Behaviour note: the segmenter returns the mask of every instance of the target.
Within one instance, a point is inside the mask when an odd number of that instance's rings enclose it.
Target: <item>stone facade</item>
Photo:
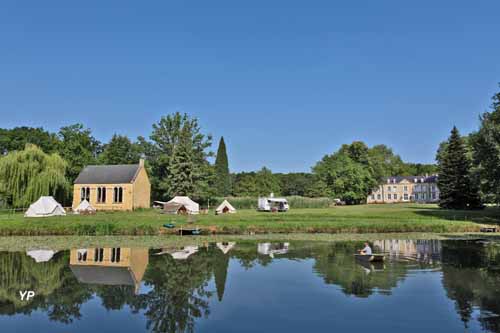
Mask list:
[[[73,193],[73,210],[85,199],[97,210],[117,210],[128,211],[140,208],[150,208],[151,185],[146,170],[142,161],[133,170],[133,166],[128,166],[128,175],[126,174],[122,177],[117,177],[112,173],[117,172],[123,172],[124,166],[95,166],[82,172],[75,182]],[[106,175],[110,175],[110,182],[106,181]],[[94,178],[100,182],[91,182]],[[84,176],[81,175],[86,172]],[[114,183],[111,181],[118,181]]]
[[[439,202],[439,190],[437,184],[437,178],[436,174],[431,176],[403,176],[389,177],[370,194],[367,199],[367,203],[371,204],[380,203],[402,203],[406,202],[429,203]]]

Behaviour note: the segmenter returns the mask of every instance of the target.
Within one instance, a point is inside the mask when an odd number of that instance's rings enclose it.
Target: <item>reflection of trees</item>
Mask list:
[[[103,305],[107,310],[121,310],[125,305],[129,305],[134,302],[135,292],[135,287],[128,285],[122,286],[95,286],[96,295],[100,297]]]
[[[152,288],[148,293],[136,296],[134,286],[120,286],[92,285],[79,283],[68,265],[69,261],[68,253],[61,253],[48,262],[35,264],[31,258],[22,253],[0,253],[0,315],[9,315],[21,313],[30,314],[34,311],[43,310],[51,320],[68,323],[81,317],[81,305],[91,299],[94,294],[101,299],[103,307],[109,310],[120,310],[128,304],[134,312],[143,310],[148,320],[147,328],[154,332],[193,332],[195,319],[209,315],[208,301],[214,292],[206,289],[213,276],[220,301],[223,296],[226,282],[229,257],[213,245],[202,249],[197,253],[186,260],[175,260],[169,255],[151,257],[151,261],[144,278],[145,284]],[[38,295],[30,302],[21,302],[18,295],[19,290],[35,290]]]
[[[474,307],[478,308],[480,312],[478,320],[485,331],[492,332],[500,332],[500,256],[500,248],[497,246],[485,246],[482,244],[474,242],[456,242],[451,241],[443,243],[443,285],[447,292],[448,297],[454,301],[458,313],[466,327],[471,319]]]
[[[383,269],[372,271],[367,268],[370,264],[363,263],[356,261],[353,255],[361,246],[361,244],[352,242],[339,242],[322,247],[322,251],[316,255],[316,262],[314,268],[317,274],[323,278],[325,283],[339,285],[344,293],[348,295],[354,295],[360,297],[367,297],[373,294],[375,289],[382,294],[390,294],[392,289],[396,287],[399,281],[403,280],[406,276],[410,265],[405,263],[395,263],[387,262]]]
[[[218,296],[218,300],[221,302],[223,298],[224,294],[227,277],[227,273],[229,262],[229,256],[216,249],[213,260],[213,267],[214,279]]]
[[[37,310],[44,310],[51,320],[67,323],[80,316],[80,306],[90,298],[91,293],[81,287],[73,276],[67,265],[68,261],[67,254],[58,254],[51,261],[43,263],[36,263],[23,253],[13,253],[5,252],[0,254],[0,314],[14,315],[18,313],[29,314]],[[36,291],[36,296],[31,302],[21,301],[18,294],[20,290],[32,290]]]
[[[145,310],[145,315],[148,319],[147,328],[153,332],[166,332],[170,333],[183,332],[194,332],[195,319],[209,315],[208,299],[214,292],[207,290],[208,283],[212,276],[214,267],[215,247],[203,248],[197,253],[184,260],[174,260],[170,255],[156,256],[152,257],[144,278],[145,284],[153,289],[147,293],[136,297],[132,305],[135,311]]]
[[[215,246],[200,247],[199,251],[185,260],[174,260],[171,255],[151,256],[143,281],[147,287],[145,294],[137,295],[133,286],[121,286],[87,285],[79,283],[69,268],[68,253],[59,252],[48,262],[36,264],[33,259],[22,253],[0,253],[0,315],[29,314],[36,310],[45,312],[50,320],[67,323],[81,318],[81,306],[96,294],[101,300],[102,307],[108,310],[122,310],[126,304],[136,313],[143,312],[147,320],[147,328],[154,333],[181,333],[194,332],[196,319],[210,315],[209,298],[215,295],[215,290],[210,290],[208,284],[213,279],[219,301],[224,296],[230,258],[237,259],[242,266],[249,268],[256,265],[268,265],[275,260],[291,260],[314,259],[314,272],[327,283],[338,285],[345,294],[360,297],[368,297],[375,292],[388,294],[406,277],[408,269],[432,267],[427,264],[409,261],[386,262],[384,269],[375,270],[368,264],[363,265],[354,259],[353,254],[362,244],[351,242],[321,243],[293,242],[288,253],[272,258],[257,253],[257,245],[253,242],[241,242],[226,255]],[[478,321],[486,332],[500,332],[500,247],[473,242],[453,241],[443,241],[442,246],[443,285],[449,298],[454,301],[457,311],[466,326],[470,322],[475,311],[479,311]],[[38,295],[30,302],[21,302],[18,295],[19,290],[35,290]]]

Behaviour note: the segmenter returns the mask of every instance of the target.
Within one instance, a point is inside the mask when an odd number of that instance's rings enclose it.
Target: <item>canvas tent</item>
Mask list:
[[[153,208],[163,208],[167,202],[159,201],[154,201],[153,204]]]
[[[226,200],[225,200],[217,207],[216,212],[217,214],[230,213],[235,213],[236,211],[236,209]]]
[[[185,205],[178,203],[172,202],[170,203],[165,203],[163,207],[163,212],[166,214],[188,214],[188,211]]]
[[[83,200],[74,211],[74,214],[92,214],[96,212],[96,209],[90,205],[90,204],[87,200]]]
[[[41,263],[50,261],[56,252],[51,250],[30,250],[32,251],[27,251],[27,255],[31,257],[35,260],[36,263]]]
[[[185,209],[187,214],[199,214],[199,204],[190,199],[189,197],[185,196],[176,196],[165,205],[166,206],[169,204],[175,204],[184,206]]]
[[[51,196],[43,196],[38,200],[32,204],[26,212],[24,217],[44,217],[55,216],[66,215],[65,211],[61,205]]]

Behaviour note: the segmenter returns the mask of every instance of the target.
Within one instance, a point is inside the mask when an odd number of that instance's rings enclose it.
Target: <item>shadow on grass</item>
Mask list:
[[[495,224],[500,225],[500,207],[487,207],[482,210],[457,210],[445,209],[437,207],[424,207],[417,207],[415,210],[415,214],[423,216],[432,218],[436,218],[453,221],[466,221],[484,224]]]

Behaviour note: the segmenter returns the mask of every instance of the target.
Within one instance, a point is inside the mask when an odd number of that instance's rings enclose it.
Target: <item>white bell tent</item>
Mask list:
[[[64,209],[53,197],[49,196],[43,196],[38,200],[32,204],[26,212],[24,217],[41,217],[60,216],[67,215]]]

